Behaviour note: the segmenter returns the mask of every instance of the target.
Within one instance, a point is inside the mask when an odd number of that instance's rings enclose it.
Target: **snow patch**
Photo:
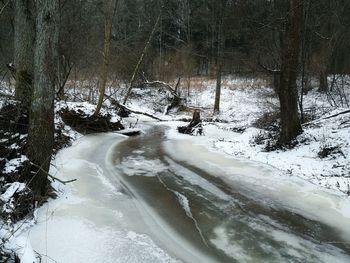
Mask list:
[[[20,192],[24,190],[26,186],[24,183],[14,182],[15,183],[11,183],[9,186],[5,185],[6,188],[7,186],[6,192],[1,195],[0,196],[0,200],[6,203],[11,199],[16,192]]]
[[[22,154],[20,158],[18,158],[12,159],[6,162],[4,170],[4,173],[11,173],[15,171],[20,167],[22,163],[28,160],[27,156],[23,155]]]

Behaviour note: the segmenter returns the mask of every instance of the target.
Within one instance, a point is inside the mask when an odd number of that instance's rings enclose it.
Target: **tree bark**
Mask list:
[[[101,81],[100,92],[98,101],[96,109],[93,115],[98,116],[101,109],[104,97],[107,80],[109,63],[110,61],[110,47],[112,31],[113,18],[115,13],[117,2],[116,0],[106,0],[104,1],[105,23],[105,29],[104,44],[103,63],[101,73]]]
[[[327,71],[322,69],[321,71],[320,69],[319,78],[319,87],[318,91],[322,93],[326,93],[328,90],[327,72]]]
[[[280,80],[280,89],[278,93],[280,102],[281,120],[281,129],[280,133],[279,144],[283,145],[287,145],[301,133],[302,129],[298,112],[298,104],[297,83],[296,83],[298,71],[298,62],[300,48],[302,11],[302,0],[290,0],[290,9],[288,15],[288,19],[286,27],[285,39],[282,50],[282,60]]]
[[[41,167],[30,179],[29,185],[33,191],[37,199],[46,195],[48,186],[47,173],[49,170],[54,143],[54,104],[57,50],[58,44],[58,24],[59,0],[36,0],[37,17],[36,21],[37,31],[35,46],[34,67],[34,88],[31,103],[31,108],[29,124],[27,151],[28,156],[31,162]]]
[[[20,114],[29,113],[30,99],[32,95],[33,87],[34,59],[35,31],[35,7],[34,0],[15,0],[15,19],[14,52],[15,56],[14,60],[16,69],[16,79],[15,94],[20,106]]]

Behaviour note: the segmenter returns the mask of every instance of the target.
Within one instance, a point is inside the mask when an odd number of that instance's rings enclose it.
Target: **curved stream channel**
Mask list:
[[[47,241],[48,230],[46,225],[46,242],[40,244],[40,226],[35,227],[31,232],[33,247],[37,250],[44,250],[58,262],[174,262],[178,260],[191,263],[218,262],[350,262],[349,228],[349,218],[340,214],[331,206],[324,205],[324,199],[310,198],[311,193],[304,194],[295,193],[293,198],[284,196],[295,190],[293,185],[284,184],[280,190],[278,185],[264,185],[260,182],[246,180],[241,176],[250,177],[246,173],[258,173],[270,169],[258,164],[251,164],[233,160],[186,143],[167,140],[164,135],[164,127],[152,127],[143,135],[122,140],[116,144],[116,135],[104,135],[88,136],[94,143],[87,146],[82,145],[78,153],[72,159],[78,154],[81,162],[79,167],[66,165],[63,172],[79,178],[73,190],[79,195],[76,202],[72,201],[63,206],[55,207],[55,224],[50,228],[55,228],[56,232],[65,231],[62,238],[58,238],[59,233],[48,233],[57,236]],[[72,255],[62,261],[58,258],[68,253],[61,243],[75,242],[68,235],[78,235],[79,227],[74,228],[73,219],[87,220],[88,229],[95,229],[93,235],[100,235],[103,231],[108,232],[105,240],[96,241],[94,247],[85,249],[100,250],[105,259],[96,260],[92,257],[88,260]],[[161,249],[156,256],[147,250],[143,244],[150,244]],[[73,225],[71,231],[64,230],[65,224],[59,225],[68,215],[72,217],[67,224]],[[117,245],[113,246],[113,242],[124,242],[124,246]],[[84,248],[84,242],[77,240],[77,244]],[[226,180],[225,172],[231,176],[231,180]],[[308,202],[315,210],[309,209]],[[217,166],[209,164],[209,160]],[[55,252],[62,250],[61,254]]]

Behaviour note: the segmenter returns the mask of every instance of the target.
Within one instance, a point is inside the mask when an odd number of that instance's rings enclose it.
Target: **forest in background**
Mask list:
[[[128,80],[159,14],[162,13],[149,49],[142,65],[142,71],[147,79],[171,80],[178,77],[187,78],[194,76],[215,76],[218,69],[218,63],[222,63],[222,74],[255,75],[270,75],[281,67],[281,50],[286,23],[286,18],[289,7],[288,0],[253,0],[249,1],[239,0],[169,0],[162,2],[158,0],[136,0],[132,1],[120,0],[117,5],[112,28],[109,75],[110,79]],[[301,62],[298,70],[308,79],[314,77],[324,80],[325,74],[345,74],[350,72],[349,52],[350,30],[349,2],[345,0],[304,0],[302,14],[304,22],[301,31]],[[76,78],[81,80],[99,77],[104,39],[104,13],[102,0],[73,1],[61,0],[59,18],[60,25],[59,46],[59,69],[62,77]],[[0,70],[2,77],[6,69],[6,64],[14,61],[14,1],[1,0],[3,8],[0,18]]]

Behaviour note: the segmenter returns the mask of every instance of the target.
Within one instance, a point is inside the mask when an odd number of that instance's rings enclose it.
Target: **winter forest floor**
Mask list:
[[[319,94],[316,86],[303,97],[303,104],[305,119],[303,126],[303,132],[296,140],[290,149],[278,149],[274,147],[279,127],[278,120],[278,100],[274,92],[265,81],[256,79],[227,77],[223,82],[219,114],[213,115],[215,81],[201,78],[194,79],[188,97],[186,88],[181,90],[181,97],[185,98],[180,107],[168,110],[170,93],[162,87],[135,88],[127,106],[133,110],[148,113],[164,121],[156,122],[168,126],[167,135],[169,139],[190,138],[193,143],[204,146],[211,151],[222,153],[236,159],[247,159],[275,167],[283,173],[281,180],[286,180],[290,177],[297,177],[310,182],[345,199],[350,199],[350,113],[346,103],[341,103],[337,95]],[[16,250],[21,246],[17,253],[23,259],[36,257],[33,253],[27,254],[25,239],[20,235],[36,221],[36,216],[14,218],[10,212],[15,210],[20,196],[25,193],[26,186],[16,177],[23,162],[27,160],[19,144],[26,138],[26,134],[10,134],[2,133],[1,149],[12,149],[7,156],[1,157],[0,194],[0,201],[2,212],[2,225],[0,229],[1,242],[10,250]],[[90,116],[95,108],[97,89],[92,89],[84,82],[70,82],[66,100],[57,102],[56,107],[57,113],[67,108]],[[148,117],[132,114],[133,118],[120,119],[111,100],[106,100],[102,113],[107,116],[113,124],[120,121],[125,128],[142,129],[142,120]],[[179,134],[176,128],[188,124],[195,109],[200,110],[203,131],[202,135],[194,136]],[[69,145],[67,138],[72,142],[83,136],[64,123],[58,113],[56,119],[57,137],[61,140],[60,145]],[[119,102],[125,91],[123,87],[115,88],[110,87],[108,94]],[[0,83],[2,94],[11,95],[11,90],[4,83]],[[2,97],[1,108],[7,107],[11,97]],[[60,184],[56,181],[53,188],[61,189]],[[350,92],[349,87],[345,96],[349,97]],[[13,224],[18,218],[23,220]],[[15,141],[9,141],[9,135]],[[56,168],[52,166],[52,173]]]

